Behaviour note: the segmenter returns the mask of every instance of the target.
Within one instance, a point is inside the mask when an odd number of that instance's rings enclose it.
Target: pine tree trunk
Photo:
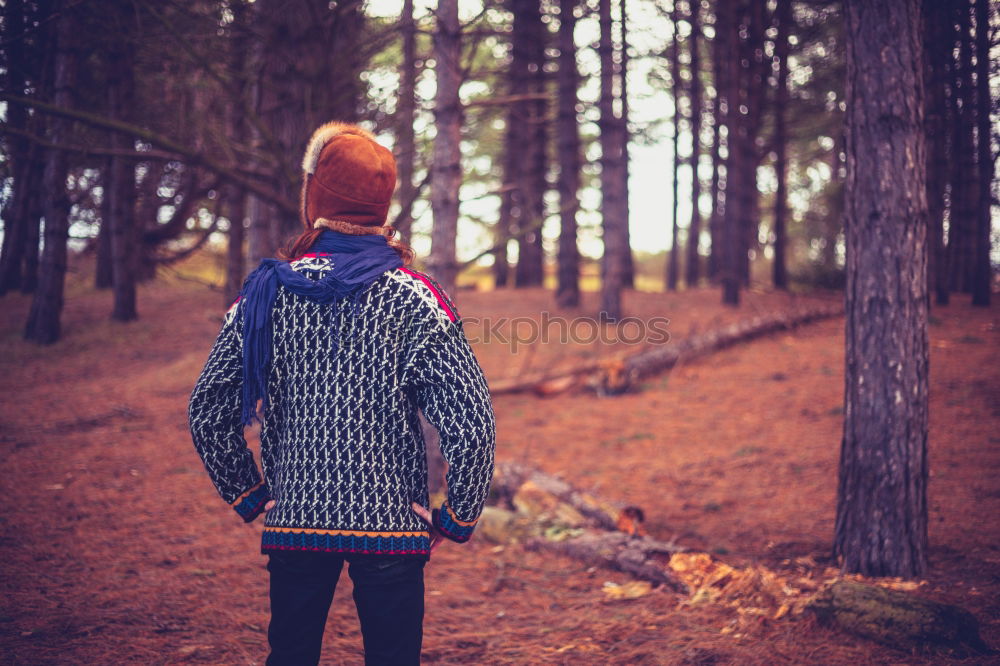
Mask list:
[[[757,171],[760,161],[760,154],[756,142],[762,120],[765,85],[764,68],[764,51],[766,0],[749,0],[749,5],[743,18],[748,38],[740,41],[743,56],[740,61],[748,64],[742,69],[741,96],[747,108],[746,116],[742,116],[741,130],[737,136],[743,145],[740,151],[742,170],[740,196],[740,223],[742,238],[739,259],[740,279],[745,287],[750,285],[751,271],[751,256],[757,254],[759,244],[760,208],[760,198],[757,183]]]
[[[621,116],[619,130],[620,149],[622,157],[618,176],[620,180],[621,195],[620,199],[622,227],[623,273],[622,283],[624,288],[635,288],[635,270],[630,233],[629,186],[630,169],[629,152],[630,135],[629,130],[629,106],[627,78],[629,62],[627,20],[628,22],[627,0],[619,0],[619,20],[621,40],[618,49],[620,64],[620,71],[619,75]]]
[[[976,54],[977,94],[976,119],[977,125],[978,183],[979,189],[975,231],[972,285],[972,305],[988,307],[990,305],[992,274],[990,261],[991,239],[991,185],[994,173],[994,166],[991,143],[992,137],[990,113],[992,104],[989,82],[989,13],[986,0],[975,0],[976,32],[975,38]]]
[[[701,214],[699,205],[701,197],[701,182],[699,174],[701,151],[702,111],[702,99],[700,46],[701,40],[701,8],[699,0],[690,0],[690,12],[691,35],[689,48],[691,80],[690,86],[691,114],[692,150],[690,157],[690,166],[692,177],[692,213],[688,233],[686,274],[685,279],[688,288],[696,288],[701,274],[701,260],[698,250],[701,231]]]
[[[576,22],[575,13],[578,0],[560,0],[558,92],[558,111],[557,128],[559,175],[558,184],[560,207],[560,231],[558,255],[556,303],[561,307],[577,307],[580,302],[579,269],[580,260],[577,242],[577,225],[576,216],[579,209],[579,199],[581,150],[576,108],[578,101],[579,76],[576,59],[576,47],[574,39]]]
[[[227,116],[226,125],[233,140],[238,143],[246,142],[250,135],[248,128],[250,124],[242,111],[245,107],[254,108],[252,94],[254,74],[249,64],[252,54],[249,32],[252,10],[243,4],[233,7],[233,20],[230,27],[230,38],[228,43],[230,68],[238,77],[234,90],[234,98],[229,100],[225,108]],[[225,207],[225,214],[229,221],[225,268],[225,283],[223,293],[223,305],[228,306],[236,300],[248,271],[246,267],[247,259],[246,244],[249,194],[238,186],[230,184],[222,189],[222,203]]]
[[[272,241],[272,225],[276,223],[272,207],[258,197],[251,194],[247,198],[246,211],[248,219],[247,242],[248,264],[251,269],[256,268],[262,259],[271,256],[277,246]],[[256,114],[261,115],[262,95],[264,72],[265,45],[263,39],[254,39],[248,49],[247,64],[247,91],[250,106]],[[262,14],[262,2],[256,2],[247,9],[251,28],[259,31],[264,30],[265,18]],[[251,124],[249,129],[252,146],[260,146],[264,141],[261,129],[255,124]]]
[[[723,94],[725,42],[719,31],[718,19],[719,15],[718,2],[715,6],[715,34],[712,41],[711,52],[714,91],[711,115],[713,126],[711,194],[710,235],[711,244],[707,264],[707,276],[712,282],[718,278],[722,254],[722,222],[720,200],[720,173],[724,166],[720,153],[721,134],[719,129],[723,123],[723,113],[721,103]]]
[[[542,240],[542,225],[545,215],[544,197],[546,188],[546,149],[548,144],[545,99],[532,99],[521,104],[526,121],[520,135],[524,142],[518,158],[519,190],[521,194],[521,214],[518,226],[518,261],[515,268],[515,286],[530,287],[543,285],[544,263]],[[532,95],[546,92],[544,66],[547,31],[542,21],[538,0],[513,0],[517,52],[515,56],[516,76],[523,79],[522,88]]]
[[[123,322],[137,319],[136,282],[137,235],[135,227],[135,204],[136,194],[134,165],[124,157],[114,155],[110,162],[109,188],[107,194],[110,198],[110,215],[113,302],[112,319]],[[126,122],[130,121],[134,102],[133,55],[132,36],[123,31],[128,24],[129,8],[117,12],[123,29],[120,40],[110,54],[107,65],[109,71],[108,96],[110,116]],[[124,151],[132,148],[132,139],[116,131],[111,137],[111,146]]]
[[[913,64],[922,62],[919,6],[907,0],[846,0],[847,54],[846,119],[848,154],[846,229],[847,247],[845,417],[840,465],[834,549],[847,571],[873,576],[919,576],[927,570],[927,504],[928,352],[925,245],[927,221],[922,68]]]
[[[50,148],[46,151],[44,179],[45,201],[45,235],[44,250],[39,268],[39,279],[25,329],[25,338],[43,344],[51,344],[59,339],[61,332],[61,313],[63,305],[67,255],[70,200],[66,185],[68,162],[65,151]],[[77,53],[72,42],[74,30],[72,10],[60,2],[56,29],[53,86],[53,100],[56,106],[71,107],[72,93],[76,79]],[[53,118],[50,122],[50,141],[55,144],[70,143],[72,122],[63,118]]]
[[[417,64],[416,26],[414,20],[414,0],[404,0],[400,21],[403,57],[400,73],[400,84],[397,115],[397,147],[396,152],[397,170],[399,185],[397,198],[403,208],[394,225],[402,236],[409,237],[412,223],[412,207],[408,204],[416,197],[416,188],[413,181],[415,168],[416,150],[414,131]]]
[[[928,278],[929,290],[934,289],[937,305],[947,305],[949,301],[949,276],[944,235],[945,195],[948,172],[947,100],[946,95],[948,62],[951,57],[948,23],[948,8],[937,0],[923,0],[925,39],[926,105],[925,126],[926,130],[927,158],[928,238]]]
[[[2,212],[4,223],[3,243],[0,252],[0,296],[23,285],[23,268],[27,245],[28,227],[31,222],[29,216],[29,199],[32,193],[31,183],[34,166],[32,158],[32,145],[26,138],[11,134],[6,139],[8,151],[7,157],[12,164],[13,192]],[[25,1],[13,0],[6,5],[2,33],[4,45],[4,84],[6,89],[17,95],[25,95],[27,84],[25,73],[29,65],[24,35],[28,28]],[[27,132],[30,121],[27,108],[20,105],[7,105],[5,121],[8,127]]]
[[[598,53],[601,66],[601,82],[599,102],[600,119],[599,123],[602,154],[601,160],[602,216],[604,250],[602,262],[601,318],[607,320],[617,320],[622,316],[621,295],[623,286],[624,254],[627,248],[622,247],[622,233],[620,180],[617,176],[621,158],[620,149],[621,143],[617,136],[619,121],[614,112],[614,73],[611,4],[611,0],[599,0],[598,7],[600,34]]]
[[[434,275],[447,292],[454,292],[457,273],[456,254],[456,237],[459,208],[459,189],[461,184],[460,149],[460,133],[462,118],[459,96],[461,47],[457,0],[441,0],[438,5],[436,29],[434,35],[434,56],[436,64],[437,89],[435,99],[435,120],[436,130],[431,181],[431,201],[433,217],[432,248],[428,263]]]
[[[778,0],[776,14],[778,29],[775,46],[775,57],[778,67],[776,96],[774,110],[775,117],[774,148],[776,153],[775,168],[777,183],[774,208],[773,280],[775,288],[787,290],[788,282],[786,267],[786,224],[787,202],[787,149],[786,108],[788,104],[788,65],[789,43],[788,39],[792,29],[792,0]]]
[[[247,196],[241,189],[234,187],[229,187],[226,196],[227,214],[230,224],[227,236],[226,269],[224,296],[225,304],[231,304],[238,296],[244,280],[247,274],[245,257],[246,223]]]
[[[740,271],[739,254],[744,251],[741,230],[740,204],[743,173],[742,156],[743,142],[739,135],[745,129],[739,113],[741,86],[739,48],[740,39],[737,0],[718,0],[717,38],[722,39],[725,45],[720,90],[724,93],[727,156],[725,162],[726,171],[724,209],[720,234],[722,238],[722,250],[719,270],[722,286],[722,299],[724,304],[735,306],[739,305]]]
[[[677,0],[673,0],[671,13],[672,37],[670,56],[671,62],[671,86],[673,98],[673,129],[672,174],[671,242],[667,263],[666,284],[668,290],[673,291],[677,290],[679,275],[679,259],[680,255],[678,238],[679,226],[678,214],[679,206],[679,171],[681,160],[679,153],[680,140],[682,83],[680,73],[680,47],[679,24],[681,17]]]
[[[113,287],[113,271],[111,242],[112,232],[111,228],[112,212],[110,192],[111,188],[112,158],[108,157],[104,161],[104,165],[101,172],[102,194],[100,213],[100,222],[96,244],[95,275],[95,288],[103,290]]]
[[[955,75],[952,80],[952,91],[954,140],[952,153],[953,161],[953,176],[951,184],[951,210],[949,229],[949,266],[951,273],[951,285],[954,290],[966,293],[971,291],[975,249],[975,229],[977,225],[978,192],[975,143],[976,107],[972,79],[972,39],[970,23],[970,0],[953,0],[955,33],[959,57],[955,65]]]

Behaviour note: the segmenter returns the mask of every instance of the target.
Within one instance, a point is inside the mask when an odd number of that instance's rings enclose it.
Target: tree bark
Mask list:
[[[226,265],[224,300],[227,304],[231,304],[238,296],[247,273],[245,260],[246,218],[247,196],[243,191],[237,188],[229,188],[225,196],[228,210],[227,215],[230,224],[227,236]]]
[[[680,254],[678,244],[679,222],[678,218],[679,202],[679,172],[681,161],[679,153],[680,142],[682,85],[680,73],[680,46],[679,23],[681,16],[678,6],[678,0],[673,0],[671,12],[672,36],[670,56],[671,62],[671,85],[673,97],[673,131],[672,176],[671,241],[667,265],[666,284],[668,290],[673,291],[677,289],[679,274],[679,260]]]
[[[457,0],[440,0],[437,11],[437,27],[434,34],[434,56],[436,65],[437,89],[435,99],[435,122],[437,134],[435,138],[431,186],[431,200],[433,216],[432,247],[428,263],[436,278],[448,292],[454,293],[457,269],[456,258],[456,238],[459,209],[459,191],[461,183],[460,150],[460,134],[462,114],[459,96],[461,44]]]
[[[720,189],[720,173],[725,166],[720,154],[721,136],[720,128],[723,123],[722,103],[725,60],[724,37],[720,34],[718,19],[720,13],[718,4],[715,4],[715,35],[712,41],[711,52],[714,91],[711,115],[713,126],[711,196],[710,231],[710,251],[707,263],[707,277],[714,282],[718,277],[722,254],[722,222],[720,199],[722,193]]]
[[[579,74],[577,70],[575,36],[577,0],[560,0],[559,29],[558,110],[557,120],[559,177],[558,184],[560,207],[560,232],[558,254],[556,303],[561,307],[576,307],[580,304],[579,267],[580,260],[577,242],[577,225],[576,216],[579,209],[579,201],[581,150],[576,108],[578,101]]]
[[[948,239],[950,279],[952,289],[966,293],[971,291],[975,249],[975,231],[977,224],[977,202],[978,196],[975,141],[976,106],[972,80],[972,39],[970,23],[970,0],[953,0],[952,24],[956,27],[953,34],[953,47],[958,49],[958,61],[953,63],[952,92],[951,100],[953,107],[952,125],[954,133],[952,149],[952,167],[950,219]]]
[[[40,198],[46,158],[40,145],[12,133],[6,138],[13,182],[13,192],[2,212],[4,227],[3,245],[0,249],[0,296],[17,288],[26,293],[32,292],[36,284],[39,248]],[[39,91],[49,84],[44,80],[51,65],[51,50],[46,43],[53,31],[46,24],[48,16],[44,10],[31,8],[22,0],[14,0],[6,5],[3,26],[5,88],[18,95],[24,95],[29,86]],[[29,117],[26,106],[8,105],[6,113],[7,127],[37,136],[45,134],[39,113]],[[32,26],[35,19],[43,23],[36,29]]]
[[[951,58],[951,49],[948,7],[937,0],[923,0],[925,38],[926,104],[925,122],[927,149],[927,191],[929,215],[928,220],[928,275],[929,289],[935,292],[937,305],[947,305],[949,301],[949,274],[946,247],[944,243],[944,218],[946,210],[945,195],[948,177],[947,90],[948,63]]]
[[[239,77],[233,91],[233,98],[227,101],[225,108],[227,129],[236,142],[245,142],[249,136],[247,119],[241,110],[254,107],[253,90],[254,72],[248,64],[251,60],[253,47],[250,42],[249,29],[253,10],[245,5],[233,6],[233,20],[230,27],[228,48],[230,68]],[[243,188],[230,184],[222,189],[221,196],[229,222],[225,266],[224,305],[229,306],[238,296],[247,273],[246,260],[247,215],[249,195]]]
[[[604,250],[602,264],[601,318],[605,320],[617,320],[622,316],[621,295],[623,286],[624,254],[627,248],[622,247],[623,236],[622,232],[620,179],[618,175],[621,161],[621,143],[617,136],[619,129],[619,120],[614,113],[614,74],[611,0],[599,0],[598,5],[600,36],[598,51],[601,66],[599,108],[600,113],[601,173],[602,202],[601,206]]]
[[[25,329],[25,338],[41,344],[51,344],[59,339],[61,332],[61,313],[63,305],[66,268],[70,202],[66,184],[68,162],[66,152],[56,149],[47,149],[44,175],[45,203],[45,243],[39,271],[39,279]],[[58,106],[69,107],[76,78],[77,52],[73,41],[75,28],[72,10],[63,3],[59,3],[56,24],[53,88],[53,99]],[[50,137],[53,143],[59,144],[68,140],[71,134],[71,122],[64,118],[55,118],[50,123]]]
[[[12,195],[3,209],[3,242],[0,251],[0,295],[21,286],[23,259],[25,252],[28,219],[26,213],[27,198],[31,194],[26,184],[30,173],[29,153],[32,146],[24,136],[8,135],[5,139],[14,182]],[[11,0],[5,8],[2,34],[4,45],[4,85],[16,94],[23,95],[27,86],[26,68],[28,64],[24,35],[28,26],[24,0]],[[27,131],[29,120],[27,109],[17,105],[7,106],[5,120],[9,128]]]
[[[691,80],[690,85],[692,148],[690,159],[690,167],[692,178],[692,213],[688,232],[686,274],[685,281],[688,288],[697,287],[701,274],[701,258],[698,251],[701,232],[701,213],[699,204],[701,197],[701,183],[699,172],[701,153],[702,109],[702,98],[700,46],[701,42],[701,9],[700,0],[690,0],[690,15],[691,35],[689,47]]]
[[[740,117],[740,29],[737,11],[736,0],[718,0],[717,37],[725,43],[720,89],[724,95],[727,156],[725,162],[725,181],[724,210],[720,234],[722,238],[722,250],[719,270],[722,286],[722,299],[724,304],[735,306],[739,305],[740,273],[740,253],[744,250],[741,232],[741,219],[739,210],[744,173],[742,152],[745,143],[739,135],[745,131],[745,124]]]
[[[991,188],[994,172],[994,163],[991,144],[992,136],[990,115],[992,103],[989,81],[990,70],[989,19],[987,0],[975,0],[976,32],[975,36],[976,56],[977,111],[976,116],[977,128],[978,182],[979,188],[975,232],[972,284],[972,305],[989,307],[991,298],[992,269],[990,261],[991,239]]]
[[[774,207],[773,282],[776,289],[788,289],[788,280],[786,264],[787,165],[787,146],[786,109],[789,97],[787,80],[788,76],[789,35],[792,29],[792,0],[778,0],[776,14],[778,29],[775,45],[775,57],[778,66],[777,85],[774,109],[775,118],[774,149],[776,153],[775,166],[777,184]]]
[[[746,114],[740,113],[741,127],[738,137],[743,145],[740,151],[742,171],[739,208],[741,236],[739,258],[739,270],[741,283],[748,288],[751,277],[751,258],[756,256],[759,247],[760,207],[760,197],[757,182],[757,171],[762,155],[756,144],[761,125],[766,86],[764,53],[766,0],[750,0],[743,19],[747,36],[746,40],[740,39],[741,61],[747,64],[741,68],[740,96],[746,107]]]
[[[618,136],[621,143],[620,148],[622,156],[618,176],[620,180],[621,195],[620,199],[622,227],[623,267],[623,275],[622,284],[623,288],[633,289],[635,285],[635,270],[630,231],[629,188],[630,167],[629,148],[630,137],[629,124],[630,105],[629,104],[627,79],[629,62],[627,21],[628,23],[627,0],[619,0],[619,9],[620,43],[618,48],[620,63],[619,79],[621,116]]]
[[[546,114],[546,103],[544,99],[529,99],[521,103],[524,125],[521,136],[524,141],[518,160],[518,189],[521,194],[520,215],[518,219],[518,232],[526,232],[518,238],[518,260],[515,270],[515,286],[520,287],[541,286],[544,279],[544,262],[541,226],[545,216],[544,198],[546,187],[546,149],[548,144]],[[512,4],[514,16],[514,75],[524,80],[520,86],[530,94],[545,92],[544,60],[548,33],[542,21],[539,0],[514,0]]]
[[[928,358],[926,256],[927,205],[923,96],[922,56],[919,5],[905,0],[849,0],[845,1],[847,33],[847,198],[846,227],[847,251],[845,417],[840,462],[834,552],[847,571],[873,576],[919,576],[927,570],[927,496]]]
[[[111,188],[112,158],[108,156],[104,161],[101,177],[102,189],[102,198],[100,212],[100,223],[96,245],[95,272],[95,289],[110,289],[113,285],[113,270],[111,240],[112,235],[111,222],[113,216],[111,204],[112,200],[110,193]]]
[[[412,222],[412,212],[407,203],[415,198],[416,190],[414,179],[416,152],[414,129],[416,98],[417,55],[416,26],[414,19],[414,0],[404,0],[400,20],[400,27],[402,35],[402,61],[400,71],[400,84],[396,122],[397,126],[397,171],[399,184],[397,199],[404,207],[394,224],[399,233],[409,238]]]
[[[129,159],[121,156],[113,156],[110,160],[109,189],[105,192],[110,198],[110,215],[113,304],[112,319],[125,322],[137,319],[136,280],[137,232],[135,225],[136,184],[134,163]],[[123,122],[131,122],[134,105],[134,74],[132,69],[134,60],[134,37],[129,27],[131,9],[127,6],[116,10],[110,15],[118,32],[118,38],[109,53],[107,64],[109,75],[108,89],[109,115]],[[134,148],[134,140],[118,132],[111,135],[111,148],[122,150]]]

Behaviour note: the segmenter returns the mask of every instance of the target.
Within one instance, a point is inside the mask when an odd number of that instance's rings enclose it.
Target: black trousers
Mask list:
[[[361,626],[366,665],[416,665],[420,660],[424,606],[424,588],[423,571],[426,560],[414,557],[380,556],[303,551],[277,551],[269,553],[267,569],[270,573],[269,593],[271,609],[268,637],[271,651],[266,662],[267,666],[318,665],[327,616],[344,562],[349,562],[349,573],[354,585],[353,596]]]

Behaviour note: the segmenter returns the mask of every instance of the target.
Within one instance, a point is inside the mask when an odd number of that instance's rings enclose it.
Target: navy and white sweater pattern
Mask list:
[[[322,306],[279,287],[273,311],[272,359],[268,385],[269,406],[261,425],[261,472],[248,448],[240,420],[242,373],[242,301],[231,307],[189,400],[189,422],[194,445],[219,495],[248,523],[257,517],[271,498],[277,503],[265,513],[260,551],[299,550],[429,556],[429,535],[425,523],[412,511],[411,502],[429,506],[425,445],[417,410],[439,431],[441,449],[447,464],[447,495],[442,507],[433,511],[435,525],[453,541],[468,541],[484,507],[494,468],[495,422],[486,380],[464,332],[461,318],[447,294],[429,276],[403,267],[385,272],[355,300]],[[327,257],[310,255],[291,264],[292,268],[316,280],[332,265]]]

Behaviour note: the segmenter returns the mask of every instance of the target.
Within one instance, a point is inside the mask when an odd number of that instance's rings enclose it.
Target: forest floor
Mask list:
[[[218,498],[191,443],[186,421],[186,400],[226,310],[218,292],[174,277],[141,288],[141,320],[124,326],[109,322],[110,294],[93,292],[83,269],[74,267],[64,317],[64,341],[42,348],[19,339],[30,300],[20,295],[6,296],[0,318],[0,453],[4,460],[0,552],[0,662],[15,664],[262,664],[265,658],[268,615],[266,556],[259,553],[260,521],[246,525]],[[527,462],[604,497],[644,508],[650,535],[705,552],[733,565],[763,564],[781,573],[804,561],[828,566],[834,519],[837,467],[843,412],[843,316],[720,351],[643,382],[638,391],[611,399],[578,392],[543,399],[530,394],[497,396],[498,460]],[[604,582],[626,583],[627,575],[475,537],[468,545],[443,544],[427,567],[424,662],[495,664],[931,664],[947,660],[901,652],[816,625],[807,615],[760,620],[733,632],[736,610],[721,604],[693,604],[662,588],[633,600],[607,601]],[[974,309],[959,295],[949,307],[935,308],[931,322],[930,571],[915,593],[964,606],[978,617],[986,643],[1000,649],[1000,318],[996,309]],[[631,315],[667,317],[673,339],[760,312],[842,298],[836,293],[805,296],[749,292],[735,312],[718,305],[718,291],[699,289],[672,295],[629,292],[624,304]],[[621,351],[621,346],[550,341],[517,350],[497,339],[475,345],[490,380]],[[361,664],[361,642],[347,575],[343,575],[328,619],[323,664]],[[540,291],[461,292],[455,296],[467,318],[531,317],[551,307],[551,293]],[[589,293],[583,308],[562,316],[593,314],[597,296]],[[984,656],[961,663],[992,663]]]

